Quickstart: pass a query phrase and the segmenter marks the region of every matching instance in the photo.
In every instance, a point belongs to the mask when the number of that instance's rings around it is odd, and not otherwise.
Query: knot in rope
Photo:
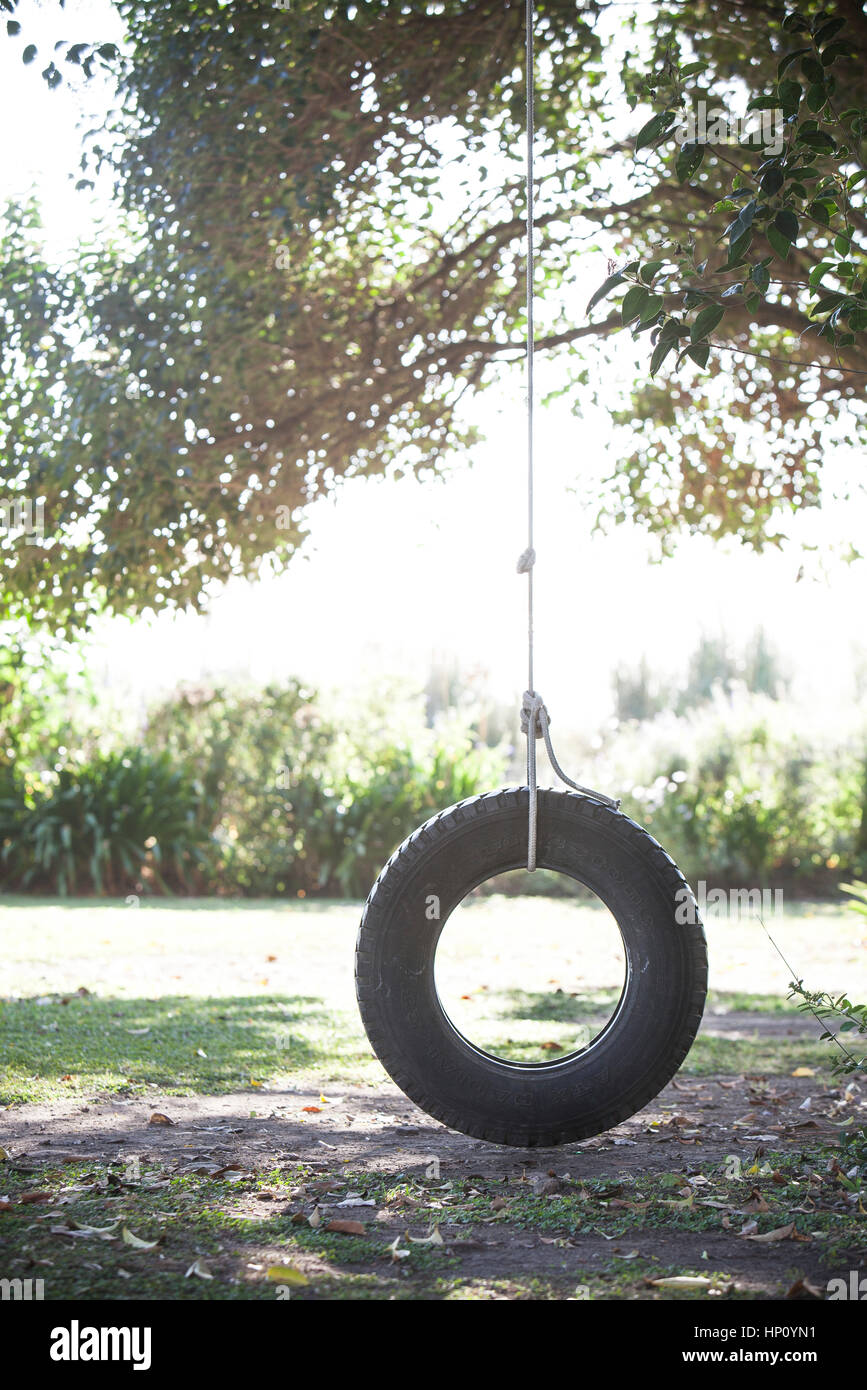
[[[531,546],[523,551],[518,560],[517,565],[517,574],[528,573],[534,567],[536,560],[536,552]]]
[[[572,780],[562,769],[555,755],[549,732],[550,718],[542,697],[534,691],[524,691],[521,712],[521,729],[527,740],[527,772],[529,795],[528,858],[527,864],[528,872],[536,869],[538,794],[535,740],[540,737],[544,739],[546,751],[555,774],[567,785],[583,795],[602,803],[616,810],[620,809],[620,802]]]
[[[536,739],[543,737],[542,711],[544,711],[546,722],[550,725],[550,718],[541,696],[531,691],[524,691],[520,716],[522,733],[527,735],[532,727]]]

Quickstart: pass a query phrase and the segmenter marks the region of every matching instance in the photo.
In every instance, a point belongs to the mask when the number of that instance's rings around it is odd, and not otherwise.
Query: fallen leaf
[[[743,1205],[742,1210],[751,1214],[770,1211],[770,1207],[758,1189],[754,1187],[751,1191],[749,1199]]]
[[[302,1108],[305,1113],[321,1113],[321,1107],[313,1105],[303,1106]]]
[[[816,1075],[816,1070],[808,1067],[799,1067],[789,1075],[796,1078],[813,1077]]]
[[[321,1224],[321,1217],[317,1205],[309,1215],[307,1219],[310,1226],[315,1229]]]
[[[197,1259],[193,1264],[191,1264],[185,1273],[184,1277],[187,1278],[194,1276],[210,1280],[214,1278],[212,1274],[203,1263],[201,1259]]]
[[[793,1222],[763,1234],[748,1233],[745,1238],[761,1243],[774,1243],[788,1239],[805,1239],[795,1234],[795,1223]],[[745,1235],[742,1230],[741,1235]]]
[[[19,1202],[23,1204],[30,1204],[47,1202],[51,1202],[51,1193],[46,1191],[31,1191],[19,1194]]]
[[[128,1227],[124,1226],[121,1232],[123,1242],[135,1249],[144,1250],[153,1250],[159,1243],[159,1239],[152,1241],[147,1241],[136,1236]]]
[[[787,1292],[784,1297],[791,1300],[811,1298],[814,1299],[824,1299],[824,1292],[805,1277],[795,1281]]]
[[[438,1226],[434,1226],[428,1237],[418,1238],[409,1237],[410,1242],[422,1245],[445,1245],[439,1230]]]
[[[365,1235],[365,1228],[361,1222],[342,1219],[330,1220],[325,1227],[325,1230],[333,1232],[351,1235]]]
[[[272,1265],[267,1269],[266,1278],[274,1282],[298,1286],[308,1285],[309,1281],[301,1271],[292,1266],[284,1265]]]
[[[170,1126],[174,1125],[174,1121],[164,1114],[160,1112],[154,1112],[150,1117],[148,1124],[158,1126]]]
[[[661,1288],[686,1289],[706,1288],[711,1286],[713,1281],[709,1278],[704,1276],[673,1276],[645,1281],[650,1285]]]
[[[61,1234],[75,1238],[85,1238],[96,1237],[108,1240],[115,1238],[114,1233],[120,1223],[117,1221],[106,1227],[95,1227],[77,1223],[71,1219],[66,1226],[53,1226],[49,1228],[51,1234]]]

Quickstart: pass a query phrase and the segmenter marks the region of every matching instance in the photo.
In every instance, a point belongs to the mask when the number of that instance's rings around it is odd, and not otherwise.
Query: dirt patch
[[[678,1297],[648,1281],[675,1272],[709,1280],[683,1296],[781,1297],[799,1281],[822,1292],[828,1279],[867,1262],[863,1205],[854,1204],[828,1173],[848,1121],[864,1122],[867,1103],[860,1091],[813,1077],[677,1078],[651,1106],[604,1136],[555,1149],[510,1150],[454,1133],[422,1113],[392,1086],[328,1086],[326,1095],[308,1090],[259,1090],[220,1096],[94,1097],[87,1105],[67,1101],[17,1107],[3,1115],[9,1174],[39,1188],[42,1172],[96,1163],[118,1174],[132,1201],[138,1174],[215,1184],[236,1177],[219,1209],[232,1219],[257,1223],[243,1248],[220,1245],[208,1266],[229,1297],[240,1287],[273,1298],[262,1271],[289,1258],[307,1281],[292,1297]],[[748,1239],[752,1210],[763,1213],[754,1234],[794,1227],[789,1235],[766,1242]],[[329,1222],[357,1218],[364,1242],[328,1232]],[[220,1285],[185,1289],[188,1296],[217,1297]],[[198,1247],[179,1251],[175,1272]],[[171,1124],[150,1123],[153,1114],[164,1114]]]

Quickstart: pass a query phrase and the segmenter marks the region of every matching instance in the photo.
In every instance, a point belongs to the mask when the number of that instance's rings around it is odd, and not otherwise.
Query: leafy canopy
[[[120,0],[129,40],[116,57],[108,44],[59,52],[74,81],[87,56],[117,73],[118,103],[88,140],[79,182],[112,178],[119,218],[67,267],[47,262],[34,208],[12,209],[4,232],[0,293],[4,330],[0,396],[7,494],[45,501],[46,544],[20,538],[2,549],[4,614],[80,625],[103,604],[121,612],[201,600],[211,582],[284,562],[301,540],[308,503],[350,475],[434,471],[475,436],[460,402],[521,358],[523,336],[523,0],[508,0],[261,4]],[[636,516],[666,539],[682,527],[761,543],[779,536],[785,511],[817,503],[825,441],[863,434],[863,103],[867,22],[859,5],[843,0],[832,13],[808,4],[793,20],[776,0],[710,0],[645,7],[538,0],[539,350],[563,354],[575,404],[602,390],[611,406],[610,339],[617,332],[647,333],[651,359],[614,409],[621,454],[602,506],[607,520]],[[679,115],[699,97],[719,104],[780,103],[785,111],[785,152],[769,161],[749,143],[688,149],[672,139]],[[618,305],[576,306],[568,291],[578,257],[594,246],[609,253]]]

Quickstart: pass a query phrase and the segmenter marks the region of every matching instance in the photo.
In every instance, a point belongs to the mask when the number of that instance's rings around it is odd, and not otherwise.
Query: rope
[[[538,806],[536,739],[542,737],[552,766],[557,776],[576,791],[617,809],[621,803],[572,781],[562,770],[554,753],[549,731],[550,719],[542,698],[534,690],[534,567],[536,560],[534,541],[534,291],[535,265],[534,228],[534,129],[535,123],[534,0],[526,0],[526,239],[527,243],[526,288],[527,341],[526,346],[527,414],[527,480],[528,542],[517,563],[517,571],[528,575],[528,689],[524,693],[521,714],[521,728],[527,739],[527,776],[529,791],[528,857],[527,868],[532,872],[536,867]]]

